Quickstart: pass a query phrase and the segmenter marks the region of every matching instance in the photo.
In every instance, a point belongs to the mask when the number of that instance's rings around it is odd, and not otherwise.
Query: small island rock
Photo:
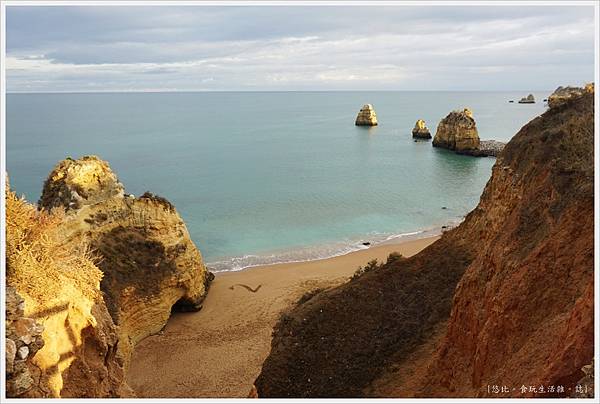
[[[432,138],[431,134],[429,130],[425,124],[425,120],[420,119],[418,121],[417,119],[415,126],[412,131],[412,134],[413,138],[427,139],[431,139]]]
[[[533,95],[531,94],[530,94],[526,97],[524,97],[519,100],[518,103],[523,104],[531,104],[535,103],[535,99]]]
[[[433,142],[433,146],[444,148],[459,152],[470,150],[475,150],[479,148],[480,141],[474,118],[470,109],[466,108],[462,111],[452,111],[443,119],[439,122]]]
[[[355,123],[356,126],[377,126],[378,124],[377,117],[374,109],[371,104],[365,104],[361,109],[358,114]]]

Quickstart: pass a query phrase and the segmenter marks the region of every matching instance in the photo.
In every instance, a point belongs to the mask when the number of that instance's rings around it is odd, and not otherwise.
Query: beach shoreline
[[[141,341],[136,347],[128,370],[127,381],[139,397],[246,397],[261,369],[262,364],[270,350],[272,330],[281,313],[291,307],[306,293],[319,289],[325,289],[339,285],[347,281],[359,267],[374,259],[384,263],[390,253],[397,252],[407,257],[418,253],[441,237],[437,235],[426,237],[385,243],[331,258],[252,267],[237,271],[217,272],[202,309],[197,313],[175,313],[162,331]]]

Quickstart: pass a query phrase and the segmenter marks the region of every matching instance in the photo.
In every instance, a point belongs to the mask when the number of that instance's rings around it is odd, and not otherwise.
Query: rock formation
[[[358,114],[355,123],[356,126],[377,126],[378,124],[376,113],[371,104],[365,104],[361,109]]]
[[[506,146],[498,158],[478,205],[459,226],[444,233],[439,240],[415,256],[386,263],[339,287],[324,291],[284,313],[275,327],[271,351],[255,383],[259,397],[350,397],[354,396],[425,397],[483,397],[566,396],[585,375],[581,369],[592,362],[594,342],[594,123],[593,93],[569,100],[562,108],[552,108],[523,127]],[[519,390],[523,386],[556,386],[552,393]],[[497,394],[487,386],[509,386],[508,392]]]
[[[35,207],[18,198],[7,189],[6,198],[7,225],[6,229],[7,335],[7,395],[13,397],[111,397],[132,395],[124,381],[123,360],[117,352],[117,336],[116,329],[102,298],[99,285],[102,274],[92,260],[84,239],[74,243],[64,240],[60,225],[64,215],[59,209],[51,213],[37,211]],[[11,364],[13,345],[17,355]]]
[[[584,88],[578,87],[573,87],[569,86],[565,87],[559,86],[548,98],[548,105],[551,109],[559,106],[563,104],[570,99],[575,97],[579,97],[587,92],[592,93],[594,92],[594,84],[589,82]]]
[[[445,118],[441,120],[437,127],[436,134],[433,140],[433,146],[444,148],[459,152],[463,152],[469,150],[475,150],[479,148],[480,141],[474,118],[470,109],[466,108],[462,111],[454,111],[448,114]]]
[[[123,187],[107,163],[93,156],[87,156],[79,160],[68,159],[61,162],[53,169],[45,183],[38,210],[7,190],[7,282],[24,300],[24,307],[17,310],[9,307],[7,329],[9,355],[7,359],[9,394],[22,397],[127,397],[133,394],[123,380],[133,346],[141,339],[160,330],[169,318],[172,309],[186,311],[199,309],[213,275],[205,269],[200,253],[191,240],[184,224],[172,204],[163,198],[147,193],[139,197],[125,196]],[[43,345],[37,340],[40,331]]]
[[[6,372],[6,392],[8,397],[19,397],[30,391],[37,384],[30,373],[29,368],[33,366],[31,360],[44,345],[41,335],[43,331],[43,326],[31,318],[24,317],[25,306],[25,302],[17,293],[13,287],[7,286],[6,293],[6,346],[5,350]]]
[[[533,95],[531,94],[530,94],[526,97],[524,97],[519,100],[518,103],[523,104],[531,104],[535,103],[535,99]]]
[[[200,253],[191,240],[185,225],[173,206],[166,199],[147,193],[137,198],[124,195],[123,187],[107,163],[94,156],[87,156],[79,160],[68,159],[61,162],[53,169],[45,183],[39,204],[40,208],[49,209],[60,206],[68,210],[60,229],[68,240],[88,239],[91,247],[101,257],[97,264],[103,274],[101,286],[109,312],[118,328],[119,350],[127,362],[133,345],[145,337],[161,330],[170,316],[172,308],[185,311],[200,309],[212,276],[205,267]]]
[[[478,149],[469,149],[461,151],[457,151],[458,154],[463,154],[472,156],[477,157],[497,157],[504,148],[506,143],[494,140],[481,140]]]
[[[432,137],[429,130],[426,126],[424,120],[419,119],[418,121],[417,119],[415,126],[412,131],[412,134],[413,138],[426,139],[431,139]]]

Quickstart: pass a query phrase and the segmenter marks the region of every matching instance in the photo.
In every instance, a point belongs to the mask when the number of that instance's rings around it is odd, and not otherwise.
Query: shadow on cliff
[[[581,366],[590,363],[593,351],[593,293],[585,293],[593,283],[593,115],[593,92],[549,110],[523,127],[500,154],[478,205],[459,227],[444,234],[442,238],[415,256],[386,264],[338,287],[320,293],[283,314],[274,329],[271,350],[255,383],[259,397],[346,397],[379,396],[374,383],[386,375],[390,397],[472,397],[486,396],[485,383],[529,384],[572,383],[582,375]],[[411,357],[413,367],[421,368],[419,379],[403,384],[412,374],[393,375]],[[413,354],[427,343],[434,346],[429,355],[415,359]]]

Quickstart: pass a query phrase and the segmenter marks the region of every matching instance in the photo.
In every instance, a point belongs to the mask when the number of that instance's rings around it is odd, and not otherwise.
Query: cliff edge
[[[355,396],[422,397],[481,397],[568,396],[575,388],[575,383],[586,375],[580,369],[591,362],[593,354],[594,188],[594,122],[593,93],[586,93],[549,110],[526,125],[518,132],[499,155],[478,205],[458,227],[445,233],[441,239],[409,259],[391,259],[341,286],[321,293],[283,314],[274,330],[271,351],[255,383],[259,397],[351,397]],[[564,391],[555,388],[552,393],[519,389],[523,386],[563,386]],[[509,390],[498,395],[490,385],[508,386]]]

